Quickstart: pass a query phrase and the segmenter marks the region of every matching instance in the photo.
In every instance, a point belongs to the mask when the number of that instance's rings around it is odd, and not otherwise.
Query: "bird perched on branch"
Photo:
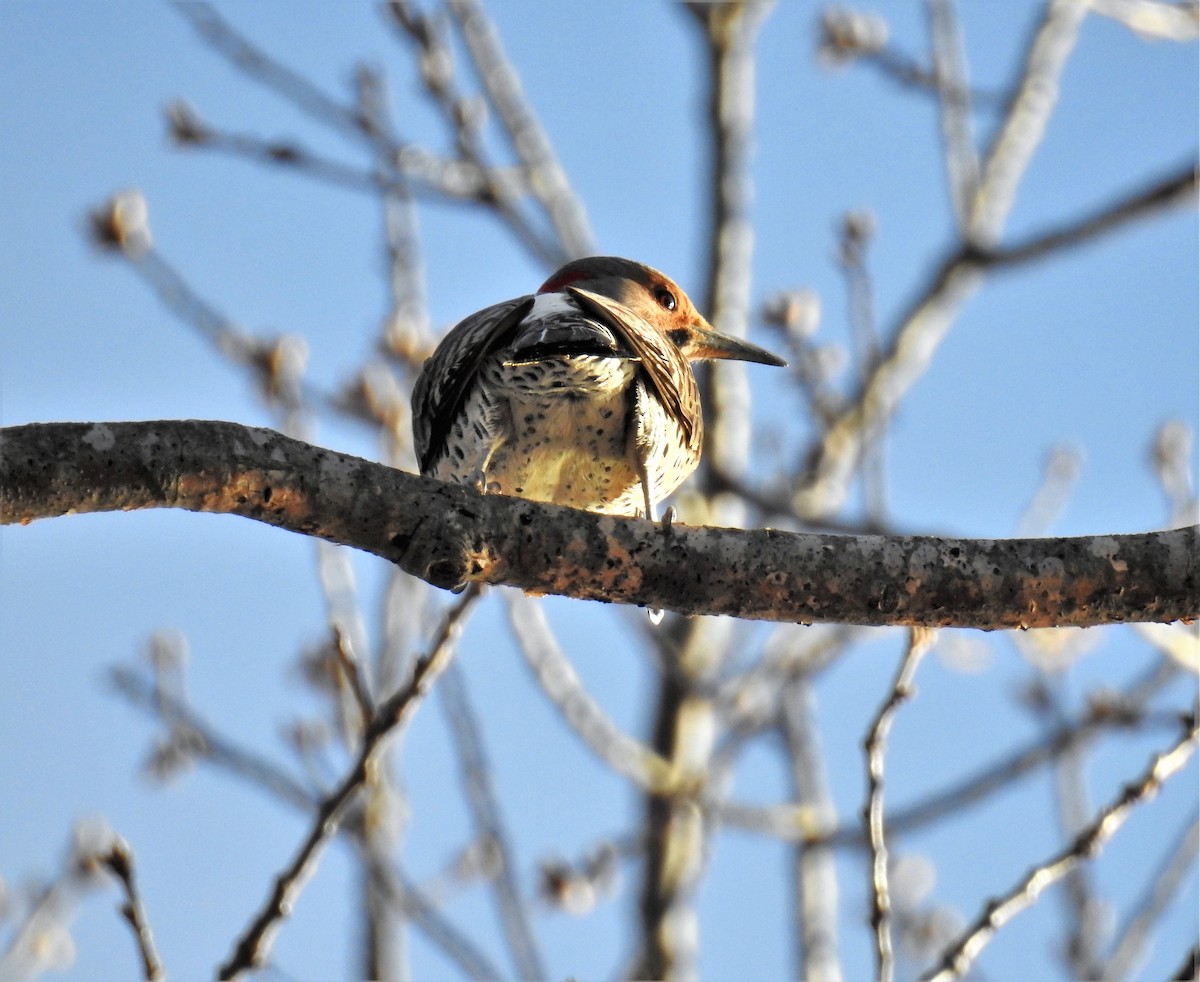
[[[589,257],[563,265],[534,294],[502,302],[470,315],[452,329],[425,363],[413,392],[413,425],[416,452],[421,474],[494,492],[617,515],[657,517],[657,507],[696,468],[700,460],[703,431],[699,392],[690,362],[708,359],[734,359],[778,366],[786,363],[764,349],[713,330],[680,288],[662,272],[623,258]]]

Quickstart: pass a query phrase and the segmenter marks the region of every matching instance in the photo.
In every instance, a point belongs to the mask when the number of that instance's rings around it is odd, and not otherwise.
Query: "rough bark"
[[[71,514],[161,507],[234,514],[374,553],[438,587],[451,588],[470,582],[509,584],[531,592],[665,608],[688,614],[724,614],[771,621],[1010,628],[1194,619],[1198,613],[1197,526],[1142,534],[1038,539],[979,540],[905,536],[851,536],[674,526],[610,517],[448,485],[288,438],[274,431],[215,421],[30,424],[0,429],[0,525]]]

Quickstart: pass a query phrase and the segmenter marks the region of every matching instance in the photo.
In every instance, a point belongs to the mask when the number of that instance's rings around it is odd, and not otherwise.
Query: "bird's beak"
[[[724,334],[706,326],[693,326],[692,334],[683,350],[690,360],[737,360],[757,363],[779,367],[785,367],[787,362],[766,350],[743,340]]]

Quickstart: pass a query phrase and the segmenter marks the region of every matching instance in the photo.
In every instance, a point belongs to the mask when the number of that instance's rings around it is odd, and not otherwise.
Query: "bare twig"
[[[142,963],[143,973],[147,982],[157,982],[166,978],[166,973],[156,949],[143,902],[137,888],[134,872],[134,856],[127,843],[118,838],[109,852],[100,858],[100,862],[119,880],[127,900],[120,910],[132,929]]]
[[[540,952],[516,878],[514,852],[501,817],[474,712],[468,700],[464,676],[457,665],[450,664],[444,677],[440,692],[447,720],[453,734],[462,769],[462,775],[476,828],[494,862],[494,875],[490,877],[495,890],[501,922],[520,979],[541,979],[547,977]]]
[[[891,901],[888,882],[888,854],[884,821],[883,792],[886,745],[893,719],[901,704],[914,695],[913,680],[921,660],[936,640],[936,632],[917,628],[911,631],[908,646],[888,696],[881,706],[868,731],[864,746],[867,762],[867,803],[864,812],[871,862],[872,925],[875,933],[877,968],[877,978],[882,982],[892,982],[894,967],[891,931]]]
[[[1006,923],[1036,901],[1045,888],[1059,881],[1073,869],[1096,855],[1124,823],[1136,807],[1154,797],[1165,781],[1181,770],[1194,752],[1200,733],[1194,713],[1185,720],[1185,732],[1173,746],[1154,757],[1146,771],[1098,813],[1094,820],[1066,849],[1031,869],[1002,897],[989,901],[979,916],[945,953],[937,966],[922,978],[936,982],[943,982],[960,977],[968,970],[980,952]]]
[[[379,706],[365,731],[356,762],[338,787],[319,803],[311,830],[293,859],[277,878],[267,901],[235,944],[233,952],[219,970],[219,978],[230,979],[262,964],[281,920],[290,914],[296,899],[325,844],[337,831],[348,805],[369,779],[376,755],[388,737],[407,720],[436,678],[449,663],[462,619],[479,594],[478,588],[469,588],[447,612],[426,656],[416,663],[410,682]]]

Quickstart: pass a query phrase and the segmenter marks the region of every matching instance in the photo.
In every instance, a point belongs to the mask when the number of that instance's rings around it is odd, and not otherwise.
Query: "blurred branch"
[[[1182,205],[1196,195],[1197,167],[1192,161],[1186,167],[1124,193],[1107,206],[1009,247],[960,244],[938,267],[914,304],[901,317],[873,372],[863,381],[847,405],[822,436],[814,451],[803,481],[793,494],[792,503],[797,516],[810,519],[833,511],[843,501],[848,482],[858,462],[864,440],[893,413],[904,395],[924,372],[961,306],[981,286],[984,272],[1042,258],[1123,228],[1130,221],[1150,216],[1167,207]]]
[[[1100,0],[1092,0],[1092,7],[1096,13],[1116,20],[1145,39],[1185,42],[1195,41],[1200,35],[1200,7],[1195,0]]]
[[[560,265],[572,257],[561,244],[535,230],[519,206],[510,187],[494,179],[495,170],[488,160],[482,131],[484,119],[479,106],[460,94],[455,80],[453,58],[441,21],[413,10],[408,0],[393,0],[386,8],[391,22],[417,47],[422,83],[448,125],[452,128],[459,157],[469,163],[487,182],[479,198],[480,203],[493,207],[522,243],[543,263],[551,267]]]
[[[474,823],[492,860],[492,883],[495,890],[501,923],[520,979],[542,979],[547,977],[516,878],[514,851],[500,817],[499,809],[474,712],[468,700],[464,677],[457,665],[451,664],[447,668],[440,690],[447,722],[453,734]]]
[[[795,930],[797,978],[812,982],[840,982],[843,976],[838,954],[838,905],[839,889],[835,857],[829,844],[801,841],[794,852]],[[790,764],[797,809],[807,809],[818,827],[830,827],[837,821],[816,716],[816,700],[810,680],[805,674],[787,682],[784,690],[780,723]]]
[[[1042,137],[1058,98],[1060,78],[1077,39],[1079,28],[1089,9],[1090,0],[1048,0],[1043,19],[1036,29],[1028,46],[1024,65],[1004,118],[983,160],[981,177],[969,212],[967,243],[986,248],[998,241],[1015,199],[1018,185]]]
[[[441,156],[414,146],[402,146],[389,153],[387,165],[368,169],[319,155],[293,138],[273,140],[258,136],[219,129],[203,121],[194,108],[181,100],[168,105],[166,112],[171,137],[180,147],[204,149],[224,153],[264,165],[292,171],[335,186],[357,191],[373,193],[393,191],[401,188],[423,200],[468,204],[486,203],[490,182],[496,182],[513,189],[509,194],[516,195],[524,187],[521,175],[511,168],[496,168],[489,175],[470,162]]]
[[[1196,943],[1185,956],[1179,967],[1170,977],[1176,982],[1195,982],[1200,976],[1200,943]]]
[[[699,944],[699,923],[693,899],[706,863],[711,828],[706,822],[700,800],[714,783],[713,750],[717,726],[712,682],[725,652],[729,650],[731,622],[709,618],[671,618],[658,643],[661,672],[654,704],[650,743],[656,753],[667,761],[677,784],[672,793],[648,791],[643,797],[643,876],[638,898],[638,947],[635,963],[627,974],[633,979],[672,979],[694,977]]]
[[[143,902],[136,885],[133,852],[125,841],[117,837],[110,851],[105,855],[98,857],[98,861],[118,879],[127,899],[121,909],[122,916],[126,919],[132,929],[142,964],[144,978],[149,982],[159,982],[166,979],[166,973],[156,949]]]
[[[319,803],[317,796],[272,763],[224,737],[184,702],[128,668],[116,667],[111,672],[112,685],[133,705],[147,710],[174,730],[182,731],[187,753],[239,778],[306,814],[313,814]],[[400,871],[388,864],[384,869],[371,869],[398,909],[472,979],[499,979],[501,973],[437,909],[431,900]],[[369,848],[360,823],[356,822],[348,829],[355,834],[366,861],[378,864],[379,857]]]
[[[1040,259],[1062,250],[1086,243],[1102,235],[1119,229],[1129,222],[1151,216],[1161,210],[1184,205],[1196,197],[1200,172],[1193,160],[1177,170],[1118,197],[1109,204],[1085,215],[1007,246],[987,248],[964,247],[959,260],[984,269],[1004,268]]]
[[[655,700],[651,747],[688,793],[646,792],[643,801],[643,875],[639,898],[639,937],[637,958],[631,974],[639,978],[686,978],[695,974],[700,929],[693,896],[706,864],[708,830],[697,798],[713,776],[711,758],[717,726],[711,679],[731,641],[730,625],[709,618],[677,621],[654,637],[662,668]],[[707,292],[704,306],[714,326],[730,335],[744,337],[748,332],[753,234],[749,211],[753,184],[750,168],[755,107],[753,41],[774,4],[769,0],[739,0],[730,4],[691,3],[685,8],[700,26],[708,65],[709,188],[704,198],[711,210],[707,232]],[[704,454],[698,481],[705,494],[712,495],[711,467],[741,475],[750,457],[750,394],[744,365],[706,365],[697,373],[705,419]],[[730,499],[718,514],[728,524],[743,524],[743,509]]]
[[[1083,467],[1083,457],[1081,452],[1072,447],[1062,445],[1053,447],[1048,451],[1044,459],[1042,480],[1023,512],[1017,526],[1017,534],[1023,536],[1045,535],[1057,520],[1065,508]]]
[[[939,102],[942,141],[951,201],[961,236],[967,234],[972,200],[978,187],[980,162],[975,146],[971,123],[971,96],[967,81],[967,66],[964,43],[957,13],[957,0],[927,0],[926,5],[930,25],[937,93]]]
[[[375,871],[396,906],[408,918],[470,978],[484,982],[493,982],[503,977],[498,967],[465,935],[440,913],[435,905],[416,884],[412,883],[401,871],[389,865]]]
[[[332,399],[309,387],[303,379],[308,347],[302,338],[286,334],[273,338],[255,337],[246,333],[203,298],[154,246],[146,201],[139,191],[126,191],[114,195],[89,215],[92,239],[97,246],[119,255],[173,313],[202,336],[231,363],[251,369],[261,395],[268,404],[281,410],[285,418],[292,417],[306,407],[324,402],[337,408]]]
[[[880,359],[880,347],[875,320],[874,290],[867,260],[868,249],[875,234],[875,218],[868,210],[854,210],[846,213],[841,223],[839,238],[839,264],[846,280],[848,314],[859,376],[862,380],[868,379]],[[884,527],[887,512],[886,473],[886,433],[883,421],[864,440],[860,464],[866,524],[877,527]]]
[[[76,513],[161,507],[234,514],[371,552],[437,586],[451,588],[470,582],[506,583],[530,591],[781,621],[988,627],[1089,625],[1119,621],[1168,621],[1198,617],[1196,527],[1152,533],[1075,538],[991,540],[803,534],[674,525],[669,532],[645,520],[600,515],[446,484],[296,441],[269,430],[213,421],[30,424],[0,429],[0,525]]]
[[[43,975],[50,970],[68,969],[74,960],[75,948],[70,932],[70,925],[82,896],[100,884],[106,858],[115,848],[129,848],[102,818],[76,823],[69,853],[56,877],[47,884],[35,884],[28,888],[24,914],[13,926],[9,943],[0,958],[0,978],[6,982],[27,982]],[[0,914],[10,914],[7,890],[0,892]]]
[[[1124,823],[1135,808],[1154,797],[1165,782],[1181,770],[1190,758],[1200,738],[1195,712],[1184,719],[1184,733],[1175,745],[1154,757],[1146,771],[1123,789],[1119,795],[1098,813],[1090,825],[1082,831],[1068,848],[1033,868],[1003,896],[989,901],[978,918],[944,954],[937,966],[921,978],[941,982],[960,977],[968,971],[979,953],[1005,924],[1036,901],[1045,888],[1057,882],[1081,864],[1095,857]]]
[[[378,121],[326,95],[311,82],[274,59],[243,37],[208,4],[196,2],[173,2],[174,8],[189,21],[205,41],[251,79],[271,89],[311,117],[369,148],[391,179],[403,179],[398,162],[406,159],[407,147],[378,126]],[[513,204],[507,191],[497,179],[483,157],[481,145],[468,139],[458,145],[465,152],[468,166],[487,183],[476,199],[496,209],[522,244],[544,263],[554,266],[564,259],[561,251],[537,232]],[[468,120],[459,117],[456,104],[448,118],[462,136],[468,132]]]
[[[668,792],[679,783],[668,762],[643,743],[623,732],[592,698],[558,645],[546,620],[542,605],[518,592],[505,593],[513,633],[523,656],[540,687],[568,725],[600,760],[644,790]]]
[[[254,751],[238,746],[220,734],[182,699],[167,693],[137,672],[125,666],[113,666],[109,674],[109,680],[115,690],[133,705],[150,713],[169,727],[171,739],[186,756],[207,760],[225,771],[243,779],[255,787],[266,790],[277,798],[305,811],[311,810],[318,802],[314,793],[279,767]]]
[[[1080,864],[1064,876],[1064,888],[1060,893],[1066,912],[1067,923],[1063,932],[1063,954],[1073,978],[1094,979],[1101,975],[1100,956],[1105,944],[1106,919],[1104,903],[1088,868]],[[1072,843],[1086,827],[1093,809],[1086,778],[1086,744],[1078,744],[1060,756],[1056,763],[1054,779],[1055,797],[1062,837]],[[1056,700],[1056,710],[1061,710]]]
[[[376,756],[391,735],[406,722],[438,675],[443,671],[452,656],[461,619],[479,595],[478,589],[470,589],[448,610],[429,647],[428,654],[417,662],[409,683],[380,704],[365,731],[356,762],[337,788],[319,803],[310,832],[292,860],[277,878],[269,898],[236,943],[233,952],[219,970],[220,979],[231,979],[262,965],[281,920],[290,914],[303,884],[312,873],[322,848],[336,832],[350,802],[370,779]]]
[[[1140,707],[1141,698],[1129,694],[1113,702],[1097,700],[1082,717],[1032,741],[1026,746],[915,803],[896,808],[888,820],[888,831],[894,836],[913,831],[961,812],[970,806],[982,802],[1040,766],[1056,761],[1063,754],[1106,731],[1177,726],[1178,714],[1174,712],[1149,713]],[[722,803],[719,807],[720,821],[735,827],[789,841],[829,844],[838,847],[865,848],[868,840],[861,828],[850,823],[820,822],[811,810],[791,805],[760,807]],[[1174,675],[1173,670],[1155,685],[1155,689]]]
[[[1200,850],[1200,824],[1192,817],[1174,843],[1152,879],[1146,894],[1120,932],[1102,976],[1105,981],[1134,978],[1139,968],[1139,962],[1155,925],[1182,884],[1196,872],[1196,856]]]
[[[823,10],[818,27],[818,56],[833,67],[855,62],[864,63],[876,69],[886,78],[906,88],[954,99],[975,109],[996,109],[1003,106],[1004,98],[1001,93],[965,87],[965,77],[958,80],[964,87],[961,91],[955,90],[948,79],[939,73],[938,53],[935,49],[935,67],[926,66],[905,52],[889,44],[887,22],[881,15],[831,5]]]
[[[864,743],[867,767],[867,803],[864,810],[870,858],[872,907],[871,922],[875,937],[877,976],[880,982],[891,982],[894,972],[894,960],[891,923],[891,897],[889,887],[889,858],[885,831],[883,794],[886,746],[893,719],[900,706],[914,695],[913,681],[919,664],[936,640],[936,631],[915,627],[910,633],[908,646],[888,696],[877,712]]]
[[[312,118],[354,139],[372,138],[363,120],[351,109],[324,93],[308,79],[272,58],[237,32],[210,4],[196,0],[171,0],[170,6],[186,20],[207,44],[248,77],[272,90]]]
[[[595,253],[595,245],[582,202],[573,190],[542,126],[522,93],[518,74],[504,52],[496,30],[478,0],[448,0],[449,8],[456,20],[490,103],[496,112],[512,149],[519,159],[530,190],[550,219],[565,258],[571,259]]]
[[[716,329],[740,338],[748,334],[752,274],[753,234],[750,212],[753,188],[750,166],[755,115],[755,67],[753,47],[757,34],[773,7],[773,0],[740,0],[732,3],[690,3],[687,8],[701,26],[708,59],[708,121],[710,173],[708,190],[704,197],[710,208],[706,281],[707,290],[703,308]],[[741,474],[749,457],[750,394],[744,366],[735,362],[702,365],[697,373],[705,415],[705,452],[700,471],[708,493],[712,492],[706,473],[711,465],[727,473]]]
[[[1195,496],[1195,483],[1191,469],[1191,451],[1193,436],[1190,426],[1182,420],[1172,419],[1163,423],[1156,432],[1149,454],[1151,466],[1168,502],[1169,525],[1174,526],[1189,524],[1188,518],[1193,515],[1200,517],[1200,505]]]

